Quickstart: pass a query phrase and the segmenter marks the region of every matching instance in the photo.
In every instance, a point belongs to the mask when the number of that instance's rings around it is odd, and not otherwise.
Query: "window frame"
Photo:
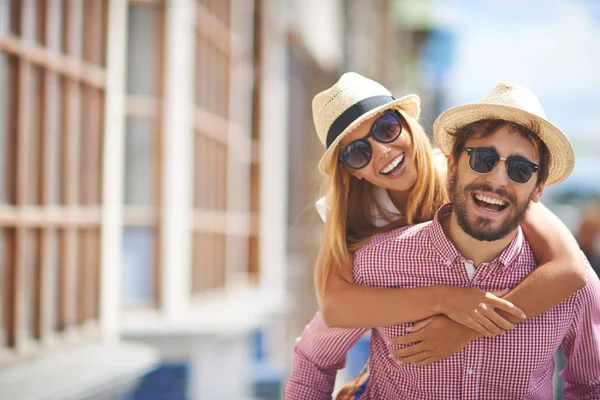
[[[100,275],[101,195],[104,100],[106,85],[106,52],[109,4],[94,2],[88,11],[89,3],[65,0],[61,3],[49,1],[33,3],[29,0],[26,7],[19,8],[12,1],[11,25],[18,30],[0,36],[0,52],[16,59],[17,78],[13,86],[17,119],[16,128],[6,127],[6,134],[14,138],[9,144],[13,151],[16,172],[4,184],[15,192],[9,204],[0,204],[0,228],[3,232],[5,270],[2,329],[6,331],[6,342],[0,345],[0,365],[10,364],[36,354],[80,340],[92,340],[99,336],[100,300],[99,279],[90,279]],[[51,313],[46,303],[50,298],[52,241],[59,255],[56,266],[55,321],[50,321]],[[26,242],[35,237],[34,248],[30,287],[26,287],[25,276],[27,271]],[[78,260],[72,251],[81,236],[87,256]],[[66,160],[60,165],[53,157],[52,137]],[[25,335],[22,317],[31,312],[31,335]],[[37,70],[39,96],[32,97],[32,73]],[[76,173],[82,166],[86,176],[92,177],[84,186]],[[57,204],[51,196],[58,175],[59,179]],[[32,125],[32,102],[37,110],[37,126]],[[77,262],[83,261],[82,275],[77,274]],[[29,296],[30,310],[25,312],[25,296]],[[63,103],[60,111],[50,106],[56,102]],[[51,31],[53,26],[60,26],[64,17],[63,29]],[[59,137],[58,124],[62,124],[63,138]],[[77,280],[84,284],[86,290],[76,287]],[[87,124],[79,124],[85,111]],[[85,60],[86,54],[96,62]],[[12,232],[6,241],[6,231]],[[79,147],[82,136],[85,144]]]
[[[245,105],[252,101],[254,61],[252,55],[254,40],[251,30],[247,36],[240,33],[237,18],[250,18],[242,22],[253,25],[254,17],[252,12],[245,14],[236,0],[220,1],[206,1],[197,1],[195,40],[195,93],[193,125],[194,129],[193,201],[192,210],[192,264],[190,292],[193,299],[200,299],[214,291],[220,291],[233,281],[241,280],[249,283],[249,270],[248,266],[250,237],[257,231],[257,216],[250,209],[250,161],[252,157],[252,115],[248,112],[248,118],[240,117],[242,113],[237,103]],[[244,7],[253,7],[253,2],[245,2]],[[238,101],[238,97],[244,98],[246,102]]]
[[[156,69],[153,77],[156,90],[155,95],[146,95],[132,94],[126,91],[124,116],[126,120],[130,118],[138,118],[151,119],[154,127],[152,134],[155,138],[151,152],[153,161],[150,174],[153,178],[154,187],[151,194],[150,205],[130,205],[123,201],[123,235],[128,228],[149,229],[152,233],[154,244],[152,248],[153,254],[153,262],[150,268],[153,275],[153,298],[148,301],[140,299],[127,302],[121,301],[121,308],[128,309],[142,309],[159,308],[163,299],[161,280],[163,275],[161,261],[162,225],[161,220],[162,198],[162,178],[164,145],[163,112],[163,102],[165,93],[164,82],[165,29],[166,7],[164,0],[127,0],[128,13],[134,6],[153,7],[157,9],[154,41],[156,46],[154,64]],[[124,131],[126,136],[131,132]]]

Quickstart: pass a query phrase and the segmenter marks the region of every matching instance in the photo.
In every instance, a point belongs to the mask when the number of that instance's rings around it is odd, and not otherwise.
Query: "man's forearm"
[[[575,294],[575,301],[572,312],[574,319],[569,331],[562,343],[563,350],[565,357],[565,366],[560,375],[565,379],[564,399],[600,399],[600,282],[588,265],[589,276],[587,285]]]
[[[337,371],[344,366],[347,352],[350,348],[367,330],[363,329],[355,329],[333,328],[326,326],[320,313],[317,313],[305,329],[301,337],[297,339],[294,350],[290,377],[284,388],[284,396],[285,400],[324,399],[330,400],[333,390]]]
[[[318,368],[295,347],[294,352],[290,377],[284,388],[284,400],[302,400],[306,399],[325,400],[331,400],[332,393],[334,388],[335,380],[337,369],[323,370]]]

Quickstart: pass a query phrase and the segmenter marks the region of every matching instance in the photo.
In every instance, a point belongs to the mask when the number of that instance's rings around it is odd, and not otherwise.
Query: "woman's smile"
[[[384,174],[388,174],[392,172],[395,169],[403,162],[404,158],[404,152],[399,155],[390,161],[380,172],[380,173]]]

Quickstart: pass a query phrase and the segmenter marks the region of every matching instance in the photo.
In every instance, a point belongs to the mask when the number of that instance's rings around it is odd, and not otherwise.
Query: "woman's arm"
[[[357,285],[353,281],[352,268],[352,257],[349,256],[346,263],[330,273],[327,280],[323,280],[323,267],[321,262],[328,243],[324,240],[315,268],[315,283],[320,309],[325,323],[330,326],[356,328],[386,326],[415,321],[437,314],[445,314],[460,323],[470,327],[484,335],[497,334],[507,329],[511,329],[513,325],[494,311],[498,307],[519,317],[523,312],[512,304],[477,288],[467,287],[433,286],[407,289],[381,288]],[[479,311],[480,304],[485,304],[486,311]]]
[[[507,294],[503,298],[517,305],[524,310],[528,318],[533,318],[555,306],[573,294],[587,283],[587,273],[585,267],[584,259],[578,244],[566,226],[553,213],[540,203],[533,203],[525,219],[521,226],[538,262],[538,267],[527,276],[523,281]],[[511,316],[502,314],[513,322],[518,322]]]
[[[323,280],[322,259],[327,245],[325,240],[318,255],[315,271],[315,283],[319,305],[325,324],[331,326],[351,328],[367,328],[379,326],[385,326],[419,320],[437,314],[438,302],[434,287],[428,287],[423,290],[399,289],[391,289],[357,285],[353,281],[352,268],[352,255],[348,256],[347,262],[331,272],[325,281]],[[420,307],[413,307],[417,303]]]

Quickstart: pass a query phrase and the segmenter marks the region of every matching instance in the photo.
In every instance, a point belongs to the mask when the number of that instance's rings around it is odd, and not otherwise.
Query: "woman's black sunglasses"
[[[521,157],[516,156],[505,158],[501,157],[493,150],[486,148],[470,148],[465,148],[469,158],[469,166],[472,171],[481,174],[486,174],[492,171],[500,160],[505,161],[507,174],[510,180],[519,184],[527,183],[535,172],[539,171],[540,167],[532,162]]]
[[[381,143],[388,143],[392,142],[398,138],[402,132],[402,125],[400,117],[398,113],[392,110],[388,110],[378,118],[374,122],[368,134],[363,138],[352,141],[339,152],[339,159],[343,162],[350,168],[356,170],[361,169],[368,165],[372,157],[372,148],[368,140],[371,136],[375,140]]]

